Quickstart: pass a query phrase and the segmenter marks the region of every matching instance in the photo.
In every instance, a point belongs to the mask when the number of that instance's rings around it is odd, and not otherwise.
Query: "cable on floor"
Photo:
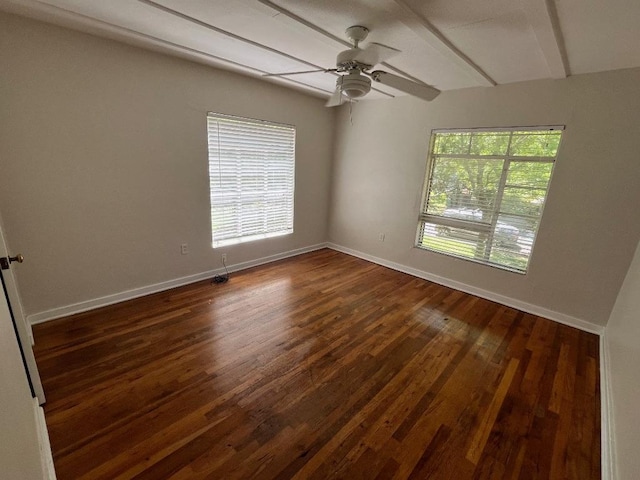
[[[228,282],[230,275],[227,269],[225,261],[223,257],[222,263],[225,270],[225,274],[223,275],[215,275],[212,280],[211,284],[219,284]]]

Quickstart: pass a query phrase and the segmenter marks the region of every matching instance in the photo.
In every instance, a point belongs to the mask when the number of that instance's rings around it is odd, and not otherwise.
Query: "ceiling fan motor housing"
[[[363,75],[361,75],[359,71],[354,71],[350,73],[339,77],[336,84],[338,89],[349,98],[354,99],[359,98],[367,94],[371,88],[371,79]]]

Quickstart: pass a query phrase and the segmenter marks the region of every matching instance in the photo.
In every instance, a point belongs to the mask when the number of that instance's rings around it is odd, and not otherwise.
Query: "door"
[[[37,398],[40,405],[45,404],[45,397],[44,393],[32,348],[32,343],[31,328],[26,322],[12,269],[21,263],[15,255],[9,255],[2,230],[0,228],[0,272],[2,280],[2,288],[5,292],[0,292],[0,295],[6,295],[10,312],[18,340],[25,369],[29,382],[33,396]]]
[[[47,435],[39,430],[34,409],[42,410],[36,406],[31,394],[23,366],[24,362],[21,354],[14,324],[4,292],[0,290],[0,430],[2,437],[0,441],[0,477],[4,479],[34,479],[55,478],[55,475],[45,475],[45,468],[50,460],[50,450],[41,435]]]

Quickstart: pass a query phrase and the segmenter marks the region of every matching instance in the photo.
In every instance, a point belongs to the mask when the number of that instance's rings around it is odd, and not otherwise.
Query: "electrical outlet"
[[[182,243],[180,247],[182,256],[183,255],[185,255],[189,253],[188,244],[186,243]]]
[[[385,233],[379,233],[379,240],[380,242],[384,242],[385,240]]]
[[[228,254],[225,253],[221,254],[221,257],[223,264],[226,264],[227,259],[227,255]]]

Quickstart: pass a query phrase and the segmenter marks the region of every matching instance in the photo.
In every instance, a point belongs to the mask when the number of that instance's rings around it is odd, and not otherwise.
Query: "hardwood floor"
[[[199,283],[35,326],[36,355],[48,400],[45,410],[59,479],[250,479],[394,479],[600,479],[600,409],[598,340],[596,336],[330,250],[323,250],[237,273],[225,284]]]

